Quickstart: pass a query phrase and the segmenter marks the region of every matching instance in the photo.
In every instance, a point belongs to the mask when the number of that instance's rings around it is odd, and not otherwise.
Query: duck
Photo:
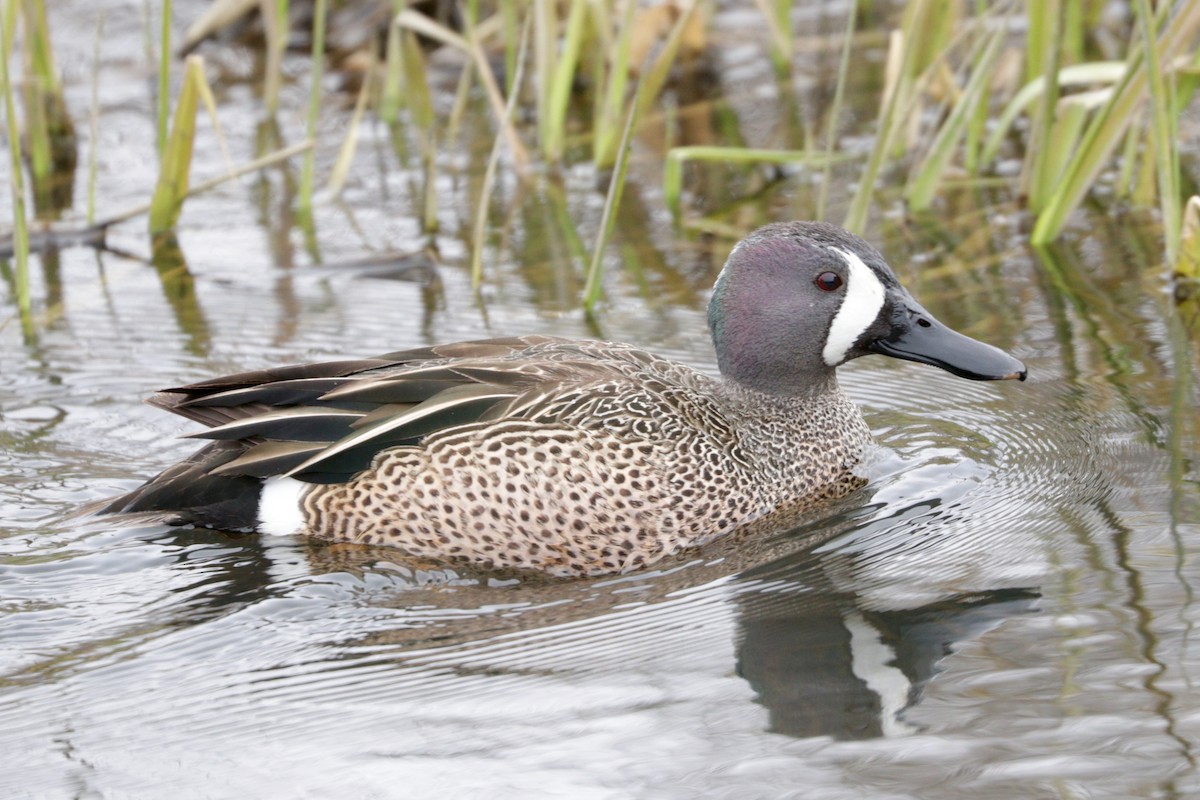
[[[1021,360],[939,323],[901,284],[880,253],[860,237],[829,223],[796,221],[767,224],[735,244],[715,282],[707,317],[719,375],[710,375],[629,344],[532,335],[445,344],[359,359],[270,368],[226,376],[159,392],[147,401],[205,427],[191,436],[208,442],[197,452],[99,509],[106,513],[153,515],[166,524],[394,547],[413,558],[569,578],[626,573],[718,539],[783,509],[794,511],[852,493],[865,482],[855,468],[873,441],[864,417],[836,380],[837,367],[870,353],[923,363],[970,380],[1024,380],[1028,372]]]

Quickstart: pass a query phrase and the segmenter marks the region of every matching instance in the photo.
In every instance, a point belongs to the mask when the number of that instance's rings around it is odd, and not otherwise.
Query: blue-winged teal
[[[461,343],[394,353],[371,359],[276,368],[230,376],[159,393],[149,402],[208,426],[195,436],[215,441],[104,509],[110,512],[157,512],[171,523],[279,534],[303,533],[328,539],[395,546],[417,557],[464,559],[486,567],[532,569],[562,576],[626,571],[711,540],[772,512],[847,493],[860,483],[850,469],[871,439],[861,413],[837,385],[835,368],[868,352],[924,362],[977,381],[1026,377],[1023,364],[999,350],[955,332],[938,322],[903,288],[875,248],[832,224],[796,222],[765,226],[734,247],[717,281],[708,312],[721,378],[713,378],[626,344],[532,336]]]

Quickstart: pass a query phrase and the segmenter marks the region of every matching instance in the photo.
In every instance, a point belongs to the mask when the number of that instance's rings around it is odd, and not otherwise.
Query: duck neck
[[[795,466],[798,460],[813,466],[815,470],[828,469],[830,475],[840,475],[847,465],[857,460],[871,440],[871,434],[861,411],[843,390],[832,375],[822,385],[812,387],[809,393],[783,395],[767,392],[727,379],[723,383],[726,403],[732,412],[731,417],[737,427],[740,445],[767,475],[777,474],[780,480],[795,479]]]
[[[843,395],[834,370],[830,369],[815,373],[808,373],[802,376],[786,376],[780,375],[760,376],[756,375],[754,380],[740,379],[736,376],[725,375],[723,381],[729,392],[754,399],[758,404],[786,406],[811,403],[823,397],[839,397]]]
[[[765,387],[752,385],[726,376],[721,381],[723,392],[731,403],[751,411],[758,416],[801,417],[810,415],[814,410],[831,404],[838,405],[850,402],[838,383],[834,371],[830,370],[815,380],[790,386],[785,391],[776,383]]]

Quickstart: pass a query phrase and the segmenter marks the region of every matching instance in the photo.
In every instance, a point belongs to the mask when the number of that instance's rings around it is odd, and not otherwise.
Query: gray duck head
[[[820,391],[831,382],[836,366],[871,352],[934,365],[961,377],[977,380],[1026,379],[1026,366],[999,349],[956,332],[934,319],[900,283],[880,254],[864,240],[836,226],[818,222],[773,223],[752,233],[735,246],[718,278],[707,314],[721,374],[746,386],[772,394],[799,395]]]

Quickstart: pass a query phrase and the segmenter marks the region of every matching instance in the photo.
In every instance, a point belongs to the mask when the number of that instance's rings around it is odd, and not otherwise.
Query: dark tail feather
[[[192,524],[204,527],[235,531],[253,531],[258,523],[258,507],[262,484],[260,479],[239,475],[213,475],[208,472],[235,458],[246,449],[239,443],[221,441],[203,448],[185,460],[170,467],[138,488],[101,505],[95,513],[135,513],[158,512],[166,524],[179,525]]]

